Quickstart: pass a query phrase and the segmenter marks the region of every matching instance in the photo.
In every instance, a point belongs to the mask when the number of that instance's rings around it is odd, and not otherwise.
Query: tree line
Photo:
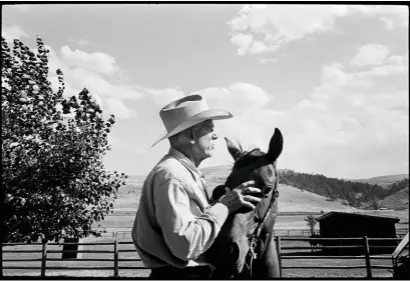
[[[388,188],[384,188],[378,185],[366,183],[349,181],[335,178],[328,178],[320,174],[314,174],[298,173],[291,170],[283,170],[285,171],[280,171],[279,178],[280,183],[290,185],[328,198],[332,200],[344,200],[348,202],[348,204],[354,207],[360,207],[364,204],[374,202],[383,199],[396,192],[409,186],[409,181],[407,178],[392,184]]]

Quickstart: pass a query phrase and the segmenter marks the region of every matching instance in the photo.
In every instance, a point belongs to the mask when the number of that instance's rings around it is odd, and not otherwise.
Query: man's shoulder
[[[155,176],[155,178],[159,179],[162,181],[172,180],[185,181],[186,179],[187,173],[186,169],[176,158],[171,155],[167,155],[155,166],[151,172],[151,176]]]

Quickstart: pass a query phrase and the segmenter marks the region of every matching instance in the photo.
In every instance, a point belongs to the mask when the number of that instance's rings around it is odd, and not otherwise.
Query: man
[[[253,186],[254,182],[246,182],[234,190],[226,189],[226,194],[217,202],[210,205],[210,197],[205,187],[203,177],[198,167],[203,160],[212,156],[217,135],[215,134],[213,120],[227,119],[233,117],[229,112],[218,109],[209,109],[203,97],[199,95],[191,95],[175,101],[162,108],[160,116],[168,133],[158,141],[168,138],[171,146],[169,151],[152,170],[145,180],[142,191],[139,206],[132,230],[132,238],[141,259],[146,267],[151,268],[150,279],[205,279],[210,277],[212,266],[207,262],[205,254],[215,240],[228,215],[245,206],[252,208],[260,199],[250,195],[260,192]]]

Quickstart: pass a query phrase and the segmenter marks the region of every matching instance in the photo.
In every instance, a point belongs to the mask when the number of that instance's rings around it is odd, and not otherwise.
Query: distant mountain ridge
[[[408,174],[399,174],[395,175],[391,175],[381,176],[365,179],[351,179],[348,181],[361,182],[372,184],[375,184],[381,186],[385,188],[389,187],[390,185],[394,183],[402,180],[406,178],[407,178],[408,180],[409,176]]]

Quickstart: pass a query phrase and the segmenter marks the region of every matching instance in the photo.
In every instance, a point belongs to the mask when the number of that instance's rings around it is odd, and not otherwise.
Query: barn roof
[[[378,216],[374,215],[370,215],[358,213],[337,212],[336,212],[333,211],[316,218],[317,221],[320,221],[328,218],[332,216],[354,216],[366,218],[381,219],[394,221],[396,223],[400,221],[400,219],[396,217]]]

